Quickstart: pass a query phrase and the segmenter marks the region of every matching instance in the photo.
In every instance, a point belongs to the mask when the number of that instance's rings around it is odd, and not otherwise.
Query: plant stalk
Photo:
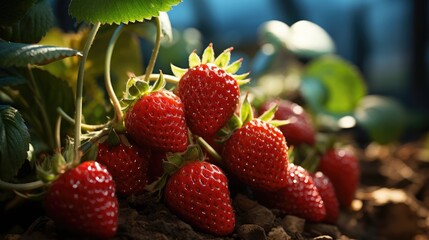
[[[224,162],[222,158],[211,145],[206,142],[202,137],[198,137],[197,140],[197,141],[201,146],[201,147],[207,151],[207,153],[215,159],[217,163],[220,167],[224,167],[225,166]]]
[[[115,44],[122,30],[124,25],[121,23],[115,30],[111,38],[106,52],[105,67],[105,87],[113,106],[115,114],[115,116],[113,120],[114,123],[121,123],[123,120],[123,114],[122,112],[120,103],[114,91],[111,80],[111,75],[110,68],[112,55]]]
[[[74,146],[75,154],[73,162],[73,166],[77,166],[80,162],[81,155],[79,150],[81,133],[82,110],[83,98],[83,86],[85,66],[89,51],[101,24],[100,22],[97,22],[92,28],[88,36],[84,46],[83,55],[79,65],[76,92],[76,97],[75,102],[76,100],[75,124],[75,141]]]
[[[163,72],[163,76],[166,81],[167,82],[176,85],[179,83],[180,79],[177,77],[172,75],[164,74]],[[147,81],[157,81],[160,76],[160,74],[150,74],[150,75],[147,79],[146,75],[138,76],[138,78],[142,78],[146,80]]]
[[[35,189],[42,187],[46,185],[45,183],[39,180],[34,182],[18,184],[5,182],[1,180],[0,181],[0,189],[10,190],[23,191],[27,191]]]
[[[149,78],[153,71],[155,63],[156,60],[159,52],[161,41],[161,33],[162,35],[161,23],[159,17],[154,17],[156,26],[156,30],[157,30],[156,34],[156,38],[154,48],[149,62],[145,72],[145,79],[144,79],[147,83],[149,80]]]

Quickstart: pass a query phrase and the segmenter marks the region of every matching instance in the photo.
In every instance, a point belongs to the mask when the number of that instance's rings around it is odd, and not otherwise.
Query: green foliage
[[[0,178],[4,180],[9,180],[16,175],[18,171],[26,159],[30,141],[30,135],[22,117],[17,110],[9,106],[0,105]]]
[[[79,21],[85,21],[91,23],[101,22],[103,24],[110,24],[117,23],[115,24],[134,22],[152,18],[152,17],[159,16],[159,12],[170,10],[174,5],[180,4],[181,0],[129,0],[125,1],[105,0],[94,0],[90,1],[84,0],[72,0],[69,7],[69,13]]]
[[[12,17],[9,21],[5,20],[6,24],[13,22],[13,24],[0,27],[0,37],[5,40],[9,41],[25,43],[37,43],[54,24],[54,15],[50,6],[46,0],[32,1],[25,0],[23,1],[8,1],[14,3],[7,3],[12,9],[16,9],[20,12],[16,15],[18,16],[24,12],[26,13],[16,21],[16,17]],[[9,11],[6,16],[16,13],[7,8],[2,11]]]
[[[406,122],[406,112],[402,105],[397,101],[391,98],[382,96],[370,95],[363,98],[355,112],[355,117],[358,123],[368,134],[372,140],[382,144],[386,144],[398,140],[403,132]]]
[[[26,0],[14,1],[2,0],[0,3],[0,25],[3,26],[9,26],[15,23],[21,19],[33,5],[36,1],[37,0]]]
[[[42,65],[68,57],[75,56],[81,54],[76,50],[72,49],[63,47],[48,46],[42,45],[28,44],[8,42],[0,41],[0,67],[9,67],[13,66],[18,67],[24,67],[30,64],[38,65]]]
[[[25,77],[24,77],[18,69],[14,68],[0,68],[0,87],[10,86],[14,86],[22,84],[24,84],[26,81]]]
[[[329,56],[325,56],[312,61],[306,68],[303,74],[303,79],[301,87],[301,92],[311,108],[317,112],[326,112],[335,115],[341,116],[353,112],[359,102],[366,93],[366,86],[360,74],[354,66],[339,57]]]
[[[22,114],[28,125],[31,126],[31,134],[37,139],[41,140],[43,144],[35,144],[36,152],[53,150],[55,146],[53,142],[55,129],[55,125],[58,115],[56,108],[61,107],[68,115],[73,116],[74,110],[74,97],[72,89],[67,82],[56,77],[46,71],[39,69],[31,69],[31,75],[25,70],[21,70],[21,75],[26,77],[27,84],[18,85],[12,88],[19,94],[10,96],[17,106]],[[63,138],[69,127],[71,125],[65,122],[62,124]]]

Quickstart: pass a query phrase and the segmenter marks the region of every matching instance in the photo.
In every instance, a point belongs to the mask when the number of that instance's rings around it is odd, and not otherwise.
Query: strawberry
[[[48,215],[60,226],[73,232],[88,236],[99,238],[108,238],[115,235],[117,228],[118,202],[115,193],[115,187],[112,177],[105,167],[94,161],[88,161],[82,163],[75,168],[68,170],[57,178],[51,185],[47,191],[45,201],[45,208]]]
[[[357,157],[352,151],[347,148],[343,147],[334,147],[327,150],[322,156],[320,160],[319,169],[321,171],[329,178],[333,185],[335,189],[336,195],[341,206],[346,208],[350,207],[350,205],[354,198],[355,194],[359,181],[360,170]]]
[[[188,132],[184,112],[184,106],[180,98],[171,92],[166,90],[160,90],[145,94],[140,98],[127,110],[125,118],[125,126],[130,137],[133,140],[140,145],[146,145],[155,148],[155,149],[170,152],[181,152],[187,149],[188,143]]]
[[[96,161],[104,165],[112,176],[116,185],[116,190],[118,194],[126,196],[132,194],[140,194],[144,192],[144,187],[148,184],[149,176],[148,168],[150,157],[150,151],[146,148],[138,147],[134,145],[130,145],[128,146],[122,143],[112,146],[105,142],[98,144],[98,149]]]
[[[276,100],[269,100],[264,103],[259,109],[262,113],[274,105],[278,103],[278,109],[275,114],[274,119],[281,120],[289,120],[290,123],[279,127],[286,139],[289,145],[298,145],[303,144],[314,145],[315,141],[315,131],[309,116],[301,106],[287,100],[280,99]]]
[[[239,60],[229,65],[230,53],[232,49],[228,49],[216,59],[214,59],[214,53],[211,43],[203,53],[202,62],[195,52],[190,55],[190,69],[180,69],[172,65],[172,69],[176,76],[180,77],[178,89],[178,94],[183,102],[185,107],[185,115],[188,126],[192,133],[202,137],[213,136],[226,124],[233,114],[239,103],[240,91],[239,84],[247,82],[246,80],[240,80],[248,75],[246,74],[239,76],[233,75],[239,68],[242,60]]]
[[[325,176],[322,172],[318,171],[318,172],[311,174],[311,176],[316,187],[324,203],[326,210],[326,215],[324,220],[323,221],[328,223],[335,224],[338,218],[339,212],[339,205],[335,192],[335,190],[331,182],[328,177]]]
[[[260,119],[252,119],[234,132],[224,145],[222,156],[228,168],[236,177],[249,186],[259,190],[272,191],[282,188],[287,184],[287,175],[288,157],[287,152],[288,148],[284,137],[279,129]]]
[[[170,177],[165,188],[164,195],[166,204],[174,213],[193,226],[208,233],[222,236],[230,234],[234,230],[235,224],[235,215],[231,203],[230,195],[228,187],[228,181],[222,170],[215,165],[201,161],[194,161],[186,163],[176,172]]]
[[[256,195],[259,201],[266,206],[280,210],[284,214],[288,214],[297,216],[313,222],[319,222],[325,219],[326,212],[323,200],[314,184],[313,180],[307,171],[299,165],[289,164],[287,181],[287,185],[283,188],[277,191],[271,192],[265,192],[255,191]]]

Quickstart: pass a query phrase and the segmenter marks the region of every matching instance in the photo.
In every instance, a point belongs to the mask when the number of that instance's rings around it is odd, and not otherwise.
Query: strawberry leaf
[[[278,102],[277,104],[273,104],[273,106],[271,106],[268,110],[261,114],[258,118],[262,120],[263,121],[268,122],[272,120],[273,119],[278,108]]]
[[[30,139],[30,135],[22,117],[18,111],[10,106],[0,105],[0,178],[7,181],[14,177],[25,161],[27,157],[27,152],[29,149]]]
[[[318,58],[305,67],[304,78],[301,84],[301,92],[305,99],[313,110],[331,113],[337,115],[344,115],[349,114],[354,111],[357,106],[359,101],[366,95],[366,86],[362,77],[357,69],[353,65],[338,57],[330,56]]]
[[[21,0],[19,1],[2,1],[0,11],[0,25],[7,26],[9,26],[15,23],[21,19],[33,5],[34,4],[36,0]]]
[[[163,72],[161,72],[158,79],[156,81],[153,86],[152,86],[150,91],[153,92],[158,91],[164,88],[166,84],[166,82],[162,73]]]
[[[69,6],[69,13],[79,21],[85,21],[93,24],[99,22],[103,24],[111,24],[116,23],[116,24],[140,21],[154,17],[159,16],[159,12],[164,11],[168,11],[175,5],[179,4],[182,0],[165,0],[161,1],[157,0],[129,0],[125,1],[105,0],[94,0],[90,1],[84,0],[72,0]]]
[[[5,86],[13,86],[23,84],[27,81],[26,80],[25,78],[17,69],[13,68],[0,68],[0,87]]]
[[[9,67],[13,66],[20,67],[25,67],[29,64],[42,65],[62,59],[73,56],[79,56],[81,55],[79,51],[73,49],[62,47],[51,46],[37,45],[18,43],[0,41],[0,67]]]
[[[5,40],[14,42],[29,43],[35,43],[40,41],[41,39],[54,24],[54,15],[48,1],[44,0],[32,1],[35,2],[26,12],[25,15],[12,25],[4,29],[0,30],[0,37]],[[0,8],[4,8],[3,3]],[[7,12],[11,10],[6,8]],[[14,14],[14,12],[10,12]]]

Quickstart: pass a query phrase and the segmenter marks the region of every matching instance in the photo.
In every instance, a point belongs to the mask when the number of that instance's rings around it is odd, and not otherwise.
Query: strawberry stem
[[[149,62],[145,72],[145,79],[144,79],[147,83],[149,80],[149,78],[153,71],[155,63],[156,60],[159,52],[161,41],[161,33],[162,35],[161,23],[159,17],[154,17],[155,22],[156,26],[156,30],[157,30],[155,43],[153,51]]]
[[[206,142],[202,137],[198,137],[197,139],[197,143],[201,145],[201,147],[205,149],[210,155],[211,156],[215,159],[218,165],[222,167],[225,165],[222,158],[211,145]]]
[[[79,65],[77,82],[76,93],[76,97],[75,102],[76,100],[75,124],[75,141],[74,146],[75,154],[73,162],[73,166],[77,166],[80,162],[81,154],[79,147],[80,146],[81,128],[82,115],[83,95],[83,86],[85,66],[89,51],[101,24],[100,22],[97,22],[92,28],[85,43],[83,51],[83,55]]]
[[[94,131],[102,129],[106,127],[111,123],[109,121],[108,123],[96,125],[93,125],[81,123],[81,129],[88,131]],[[60,115],[63,118],[67,121],[74,125],[75,124],[75,120],[72,118],[59,107],[58,106],[57,111]]]
[[[26,191],[36,189],[45,186],[45,184],[44,182],[40,180],[28,183],[24,183],[20,184],[4,182],[5,181],[0,180],[0,188],[2,189],[9,190],[22,191]]]
[[[108,45],[106,53],[105,66],[105,87],[113,106],[115,114],[115,117],[112,122],[119,123],[123,121],[123,114],[122,112],[120,103],[116,95],[112,86],[110,72],[110,68],[112,55],[115,44],[122,30],[124,25],[120,24],[115,30],[112,36]]]

